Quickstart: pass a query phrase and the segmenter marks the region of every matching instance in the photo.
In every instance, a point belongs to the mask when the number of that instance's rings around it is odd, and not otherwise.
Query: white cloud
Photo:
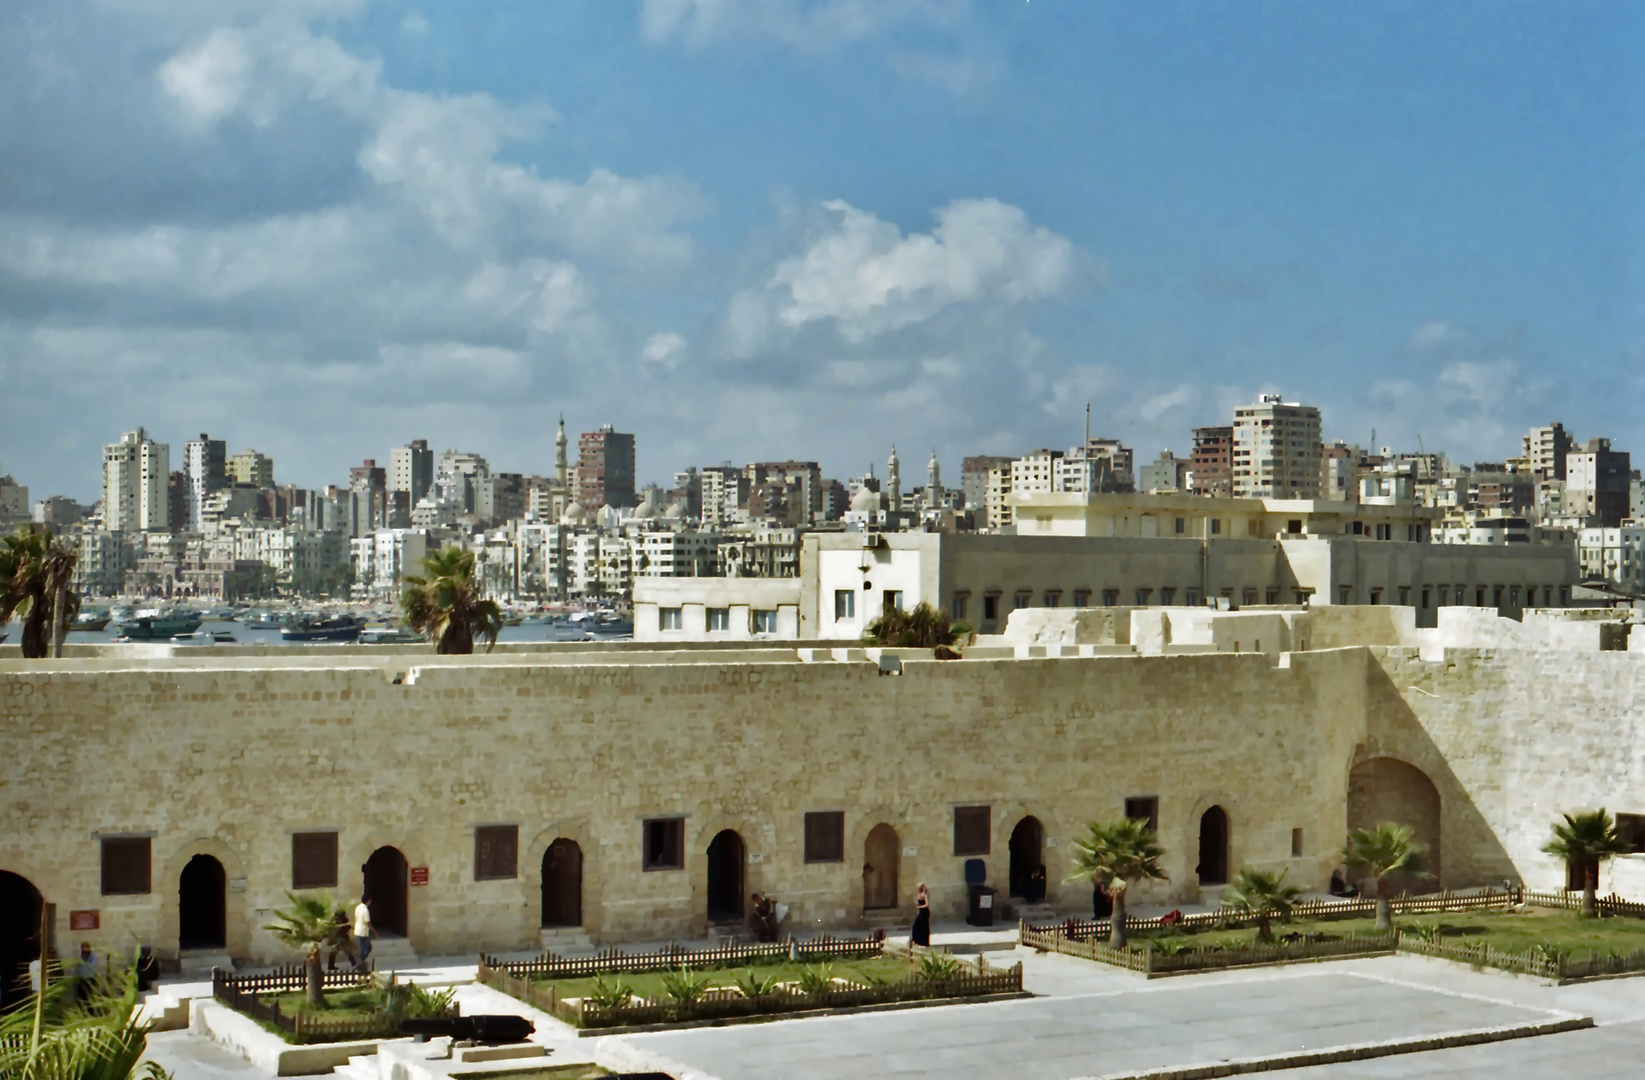
[[[641,353],[643,360],[671,369],[686,359],[687,343],[683,336],[674,332],[662,332],[650,336],[646,341]]]
[[[842,44],[872,37],[900,24],[951,25],[964,17],[968,7],[966,0],[643,0],[640,15],[642,33],[653,44],[677,40],[694,47],[725,39],[768,39],[806,51],[826,51]]]
[[[1445,321],[1428,321],[1418,326],[1411,336],[1408,344],[1411,349],[1418,351],[1430,350],[1453,343],[1463,335]]]
[[[1442,383],[1457,387],[1477,404],[1484,405],[1498,401],[1514,386],[1515,362],[1505,359],[1487,361],[1457,361],[1447,365],[1441,370],[1439,378]]]
[[[430,31],[430,23],[426,16],[418,10],[411,10],[402,19],[400,25],[401,32],[411,36],[423,37]]]
[[[176,101],[190,121],[201,126],[214,124],[240,107],[245,97],[253,60],[240,32],[220,28],[192,48],[174,56],[159,67],[158,78],[162,86]]]
[[[901,51],[889,53],[887,60],[893,70],[909,81],[923,83],[959,97],[966,97],[986,89],[999,82],[1005,71],[1004,62],[996,57],[981,58],[959,55]]]
[[[1199,395],[1196,388],[1186,385],[1182,385],[1170,390],[1144,399],[1139,406],[1139,412],[1143,419],[1153,421],[1168,411],[1193,405],[1198,401]]]
[[[1012,304],[1047,298],[1062,289],[1073,273],[1075,250],[1070,241],[1032,223],[1021,209],[992,199],[958,200],[937,211],[933,232],[904,237],[898,227],[836,199],[823,205],[834,218],[803,254],[776,266],[769,285],[779,296],[776,315],[785,326],[797,328],[813,322],[832,320],[846,339],[854,343],[930,318],[956,305],[986,303]]]

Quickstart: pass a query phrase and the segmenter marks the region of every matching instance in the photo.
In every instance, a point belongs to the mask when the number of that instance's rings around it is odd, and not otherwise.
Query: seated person
[[[1024,891],[1024,899],[1030,903],[1038,903],[1044,900],[1046,893],[1047,881],[1045,864],[1041,863],[1030,875]]]
[[[1332,873],[1328,889],[1330,895],[1334,897],[1352,898],[1360,895],[1358,889],[1346,883],[1343,871],[1339,868]]]
[[[777,937],[776,905],[768,898],[757,892],[751,895],[752,907],[749,918],[751,927],[758,942],[775,942]]]

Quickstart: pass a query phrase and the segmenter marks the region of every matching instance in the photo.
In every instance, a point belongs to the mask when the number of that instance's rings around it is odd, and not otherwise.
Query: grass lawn
[[[279,995],[274,998],[283,1014],[294,1015],[301,1013],[334,1020],[355,1019],[365,1019],[380,1009],[384,1002],[384,993],[379,988],[328,989],[324,994],[325,1004],[322,1009],[313,1009],[308,1004],[306,994],[301,991]]]
[[[869,984],[875,979],[882,981],[901,981],[915,972],[917,967],[906,960],[877,957],[834,961],[830,965],[833,977]],[[711,987],[732,986],[750,972],[756,973],[762,978],[776,978],[781,981],[797,980],[801,971],[818,970],[822,965],[783,961],[765,964],[733,966],[705,970]],[[601,976],[607,984],[614,985],[620,981],[632,989],[636,995],[654,1001],[667,1001],[663,980],[667,971],[631,974],[621,973]],[[586,978],[536,981],[535,985],[545,991],[551,986],[560,998],[586,996],[597,980]]]
[[[1487,942],[1491,948],[1521,954],[1543,944],[1553,945],[1579,960],[1595,953],[1602,956],[1614,950],[1630,952],[1645,948],[1645,920],[1623,918],[1581,919],[1576,912],[1532,908],[1522,912],[1478,911],[1395,917],[1396,927],[1407,932],[1423,928],[1436,928],[1442,942],[1453,944]],[[1339,920],[1300,920],[1272,925],[1276,940],[1293,933],[1316,934],[1329,938],[1346,938],[1350,933],[1363,936],[1375,933],[1373,917]],[[1139,948],[1159,939],[1186,941],[1193,945],[1230,945],[1252,941],[1257,937],[1256,927],[1234,930],[1203,929],[1188,933],[1154,930],[1131,934]]]

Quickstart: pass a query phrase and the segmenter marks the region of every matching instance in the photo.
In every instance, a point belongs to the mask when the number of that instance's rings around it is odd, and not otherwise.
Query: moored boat
[[[282,641],[297,643],[343,642],[354,642],[359,639],[365,627],[365,619],[347,613],[333,616],[308,616],[281,627]]]
[[[175,636],[192,634],[199,629],[203,621],[200,615],[192,610],[180,608],[164,609],[139,609],[128,621],[115,623],[114,630],[118,636],[129,641],[169,641]]]

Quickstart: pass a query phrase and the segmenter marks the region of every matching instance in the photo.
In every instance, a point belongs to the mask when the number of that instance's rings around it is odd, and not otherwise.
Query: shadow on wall
[[[1505,879],[1522,880],[1506,849],[1387,670],[1369,653],[1367,657],[1367,739],[1356,747],[1347,775],[1348,828],[1364,827],[1386,819],[1411,826],[1435,854],[1436,877],[1405,882],[1412,892],[1500,884]],[[1479,753],[1497,753],[1495,747],[1479,747]]]

